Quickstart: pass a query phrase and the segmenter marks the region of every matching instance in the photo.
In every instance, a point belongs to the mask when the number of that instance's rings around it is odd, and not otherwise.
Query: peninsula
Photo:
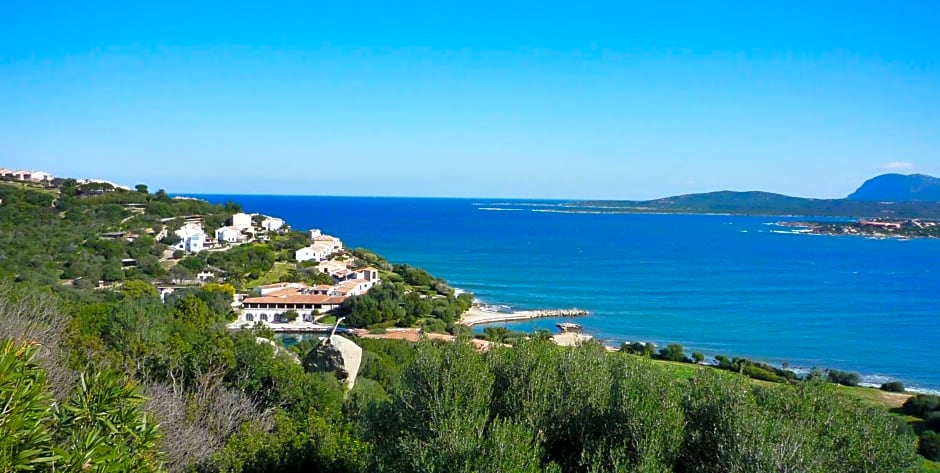
[[[841,199],[826,199],[804,198],[759,191],[736,192],[726,191],[682,195],[643,201],[579,201],[562,204],[566,211],[576,213],[678,213],[824,217],[913,219],[927,219],[940,220],[940,199],[935,199],[940,185],[940,179],[921,175],[883,175],[869,180],[851,195]]]
[[[806,233],[822,235],[839,236],[859,236],[880,239],[904,239],[927,238],[940,238],[940,221],[915,219],[902,220],[894,219],[859,219],[854,221],[844,222],[804,221],[788,221],[776,222],[780,226],[804,229]]]

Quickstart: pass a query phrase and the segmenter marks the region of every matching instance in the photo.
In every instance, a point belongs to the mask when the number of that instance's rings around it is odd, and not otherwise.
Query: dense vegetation
[[[198,213],[210,229],[239,209],[148,193],[145,187],[129,192],[65,182],[50,190],[0,184],[0,250],[3,254],[0,289],[0,423],[0,471],[340,472],[541,471],[563,472],[918,471],[915,434],[900,428],[885,411],[841,396],[827,383],[786,379],[788,384],[756,385],[733,373],[698,367],[690,380],[679,379],[663,365],[630,353],[608,353],[597,343],[571,349],[555,346],[543,332],[526,337],[493,327],[486,335],[494,341],[514,343],[479,354],[463,336],[453,343],[355,340],[365,351],[356,387],[347,391],[332,373],[306,372],[298,361],[314,346],[310,340],[285,350],[267,329],[228,331],[232,293],[250,280],[271,275],[306,241],[298,231],[269,236],[267,242],[176,258],[153,235]],[[347,254],[355,266],[377,266],[385,281],[365,296],[350,298],[342,313],[358,326],[421,325],[438,329],[453,322],[471,300],[421,269],[392,264],[364,249]],[[162,300],[149,282],[183,277],[209,268],[227,281],[178,290]],[[643,345],[630,348],[666,360],[690,361],[678,344],[655,349]],[[906,406],[930,427],[937,403],[928,397]],[[920,431],[919,449],[927,455],[936,448],[936,434]],[[729,371],[770,368],[757,363],[730,359]],[[317,278],[301,264],[277,278]],[[94,291],[86,282],[100,279],[113,283]],[[158,260],[151,272],[140,265],[149,256]],[[136,268],[120,264],[128,258],[137,260]]]

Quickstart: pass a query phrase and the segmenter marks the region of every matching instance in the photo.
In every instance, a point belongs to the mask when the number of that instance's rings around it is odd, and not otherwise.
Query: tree
[[[906,400],[902,407],[902,411],[907,414],[923,418],[930,412],[940,410],[940,397],[935,395],[921,394],[916,394],[916,395]]]
[[[830,382],[846,386],[858,386],[862,379],[858,373],[835,370],[826,370],[826,374]]]
[[[294,310],[289,310],[279,315],[280,319],[286,322],[293,322],[299,318],[298,312]]]
[[[692,354],[692,358],[694,362],[694,363],[699,364],[703,362],[705,358],[704,354],[700,352],[693,352]]]
[[[685,356],[683,347],[679,344],[670,344],[659,351],[658,358],[664,360],[678,362],[691,362],[691,360]]]
[[[135,187],[136,192],[144,194],[149,194],[148,186],[145,184],[137,184]]]
[[[940,461],[940,436],[936,432],[929,430],[920,433],[918,445],[918,452],[927,459],[933,461]]]
[[[158,295],[157,289],[152,285],[144,281],[138,280],[129,280],[124,282],[121,288],[121,294],[126,298],[138,299],[146,296],[155,297]]]
[[[905,392],[905,387],[903,383],[899,381],[894,381],[883,383],[880,387],[881,391],[901,393]]]
[[[173,281],[177,283],[181,283],[188,280],[191,280],[195,277],[195,273],[186,267],[179,264],[177,264],[168,269],[168,274]]]

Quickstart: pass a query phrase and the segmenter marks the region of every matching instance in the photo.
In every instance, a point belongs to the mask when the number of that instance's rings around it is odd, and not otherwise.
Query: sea
[[[909,388],[930,392],[940,391],[940,373],[935,356],[940,343],[940,240],[902,240],[808,234],[775,224],[800,217],[660,214],[613,214],[586,210],[573,213],[559,201],[478,199],[229,195],[195,195],[211,202],[235,201],[248,211],[284,218],[295,230],[318,229],[342,238],[347,247],[365,247],[390,260],[424,268],[453,286],[473,293],[480,302],[505,309],[582,308],[591,314],[576,320],[592,336],[613,347],[627,341],[682,344],[687,353],[744,357],[804,372],[817,367],[859,372],[868,385],[899,379]],[[535,320],[500,324],[515,330],[555,329],[558,319]]]

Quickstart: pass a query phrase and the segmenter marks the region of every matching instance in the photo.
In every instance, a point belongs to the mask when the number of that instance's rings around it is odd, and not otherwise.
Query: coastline
[[[480,306],[475,306],[463,313],[458,323],[466,326],[470,326],[502,322],[507,322],[529,320],[539,318],[568,318],[589,315],[588,311],[576,308],[564,309],[526,310],[522,311],[502,312],[494,312],[481,309]]]

